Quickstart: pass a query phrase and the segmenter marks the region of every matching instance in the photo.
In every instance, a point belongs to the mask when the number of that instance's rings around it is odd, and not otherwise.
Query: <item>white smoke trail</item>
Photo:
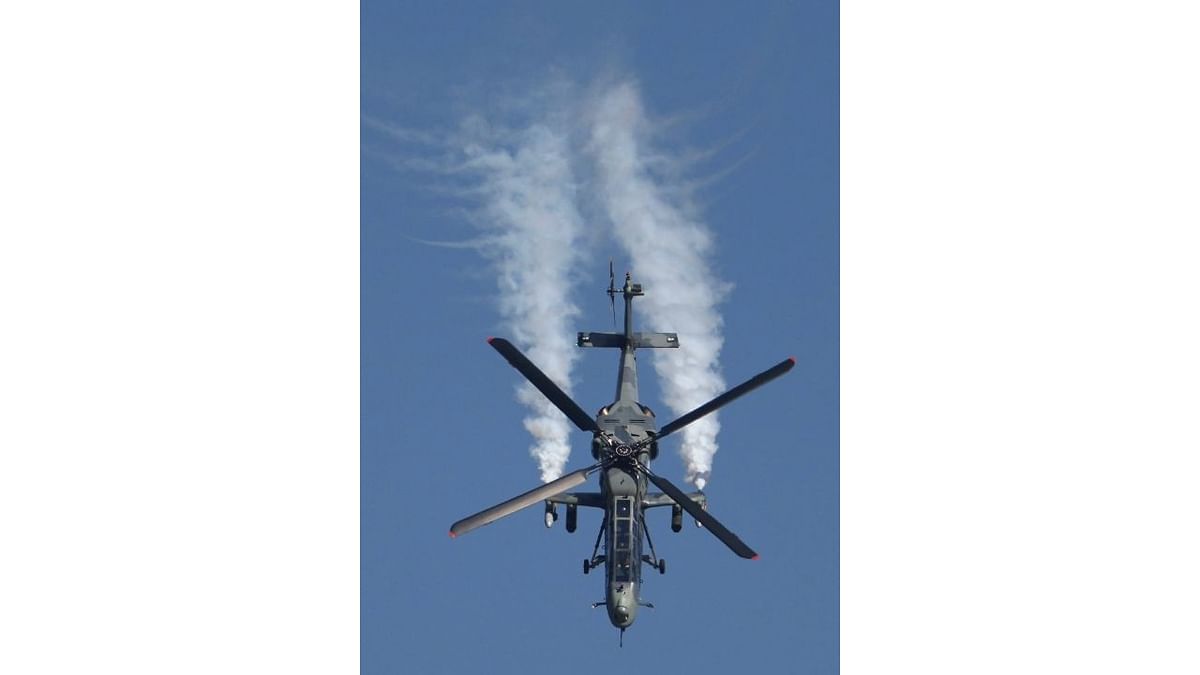
[[[491,233],[480,250],[493,259],[498,272],[499,310],[518,347],[569,395],[570,375],[576,355],[572,323],[580,311],[570,302],[571,277],[581,258],[582,219],[578,212],[566,127],[545,119],[514,133],[500,133],[476,118],[465,126],[461,144],[466,160],[462,168],[478,177],[482,209],[478,224]],[[562,476],[570,451],[569,436],[572,428],[564,415],[527,381],[518,388],[518,399],[532,411],[523,424],[536,441],[529,451],[538,463],[543,482]]]
[[[569,300],[574,271],[581,266],[590,239],[577,204],[597,202],[622,246],[629,252],[637,279],[645,284],[649,294],[638,304],[650,330],[679,332],[681,348],[653,352],[666,405],[678,416],[713,398],[726,388],[718,366],[722,321],[715,308],[728,288],[708,270],[712,236],[698,218],[686,182],[677,177],[688,163],[686,157],[656,154],[649,141],[653,135],[634,85],[622,82],[581,100],[573,83],[560,79],[526,93],[522,110],[537,110],[530,125],[515,131],[493,127],[480,117],[469,118],[455,140],[460,157],[435,164],[448,173],[466,172],[478,181],[469,192],[482,203],[477,221],[486,233],[482,238],[453,244],[476,249],[493,260],[499,275],[500,311],[517,345],[569,394],[576,353],[573,321],[580,312]],[[570,422],[528,383],[522,383],[517,396],[532,412],[523,422],[535,440],[530,453],[537,459],[543,482],[562,476],[569,453]],[[710,477],[720,424],[714,413],[680,431],[688,481],[702,489]],[[571,166],[583,158],[591,174],[578,179]],[[580,132],[587,140],[585,154],[572,142]],[[410,134],[401,134],[400,141],[413,142]]]
[[[715,307],[729,287],[716,279],[707,262],[713,239],[704,225],[698,221],[686,187],[668,176],[655,173],[651,168],[669,160],[653,152],[648,143],[650,131],[636,87],[622,82],[601,92],[592,105],[589,151],[595,160],[600,199],[618,238],[631,257],[634,275],[645,284],[647,295],[640,303],[649,326],[656,331],[673,331],[679,333],[680,348],[655,350],[654,365],[662,383],[664,400],[676,415],[682,414],[720,394],[726,386],[719,372],[718,356],[724,340],[721,334],[722,320]],[[680,452],[685,462],[687,479],[702,490],[710,476],[720,427],[715,413],[684,427]]]

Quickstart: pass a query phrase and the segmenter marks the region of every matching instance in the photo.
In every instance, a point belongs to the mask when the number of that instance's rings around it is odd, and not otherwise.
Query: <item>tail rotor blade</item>
[[[593,418],[589,415],[513,345],[503,338],[489,338],[488,343],[495,349],[515,368],[523,375],[581,430],[598,433],[602,431]]]
[[[573,472],[499,504],[454,523],[450,529],[450,536],[455,537],[488,524],[522,509],[586,482],[588,475],[601,465],[597,464],[590,467]]]
[[[751,559],[758,559],[758,554],[750,548],[735,535],[699,505],[666,479],[651,473],[642,466],[643,471],[649,480],[684,509],[690,515],[736,554],[742,558]]]
[[[689,412],[662,427],[654,438],[660,439],[684,427],[753,390],[788,372],[795,364],[795,358],[789,358],[772,367]]]
[[[614,331],[616,328],[615,301],[616,290],[615,287],[615,275],[614,270],[613,261],[610,257],[610,285],[608,290],[608,294],[610,297],[610,304],[612,312]]]

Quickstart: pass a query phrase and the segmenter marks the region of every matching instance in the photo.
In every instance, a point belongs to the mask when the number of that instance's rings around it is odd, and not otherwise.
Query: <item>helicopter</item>
[[[592,434],[591,453],[596,462],[452,524],[449,534],[452,539],[542,501],[545,505],[545,527],[551,527],[558,517],[557,504],[566,506],[566,531],[577,530],[577,510],[579,506],[603,509],[604,517],[590,558],[583,560],[583,574],[603,565],[605,569],[605,599],[591,607],[605,606],[612,625],[621,630],[621,645],[625,631],[634,623],[639,606],[654,607],[640,598],[643,562],[664,575],[667,561],[657,556],[644,518],[647,508],[672,506],[672,531],[680,532],[684,511],[740,557],[755,560],[760,556],[707,511],[707,499],[703,492],[686,493],[648,467],[657,456],[659,441],[749,392],[790,371],[796,362],[790,357],[657,429],[653,410],[639,402],[635,352],[641,348],[679,348],[678,334],[633,332],[632,301],[645,293],[627,272],[623,288],[615,288],[611,261],[608,293],[615,320],[615,299],[618,294],[624,298],[624,333],[578,333],[578,347],[621,349],[615,401],[601,408],[595,417],[589,415],[510,342],[494,336],[486,341],[581,430]],[[566,492],[599,471],[600,492]],[[662,492],[648,492],[649,482]],[[649,551],[643,554],[643,538]],[[598,554],[603,540],[604,553]]]

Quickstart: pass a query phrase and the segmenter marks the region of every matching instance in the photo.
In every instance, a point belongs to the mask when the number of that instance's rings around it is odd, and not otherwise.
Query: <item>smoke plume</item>
[[[516,344],[556,383],[570,395],[572,362],[577,358],[573,324],[580,311],[569,299],[573,271],[580,265],[582,220],[576,206],[576,186],[572,173],[567,128],[548,117],[515,131],[497,130],[477,117],[465,122],[458,144],[465,159],[460,168],[477,177],[481,211],[476,219],[486,236],[479,250],[493,260],[498,274],[499,310]],[[535,440],[529,451],[537,461],[544,482],[561,477],[570,452],[569,437],[572,428],[564,415],[527,381],[518,386],[518,399],[531,410],[523,424]]]
[[[467,117],[449,143],[450,155],[432,161],[419,153],[402,161],[403,168],[443,173],[447,178],[470,181],[457,194],[470,197],[479,208],[469,214],[482,233],[468,242],[437,243],[475,249],[492,261],[498,276],[499,307],[506,329],[523,352],[570,395],[572,368],[577,355],[574,337],[579,310],[570,300],[576,274],[604,231],[584,226],[583,208],[592,223],[605,223],[629,257],[636,280],[645,284],[648,294],[637,303],[639,327],[680,334],[680,348],[651,351],[665,403],[676,417],[715,397],[726,388],[719,371],[722,320],[716,308],[728,289],[709,269],[712,236],[700,219],[684,175],[695,158],[656,149],[656,130],[644,113],[636,86],[628,81],[603,81],[585,94],[571,81],[558,78],[513,97],[501,97],[492,120],[478,115]],[[535,439],[531,451],[546,482],[562,476],[569,455],[572,424],[529,383],[522,382],[516,395],[530,411],[523,424]],[[679,431],[687,480],[702,489],[710,476],[720,426],[714,413]],[[373,121],[371,125],[403,144],[446,148],[445,140]],[[523,122],[501,127],[497,120],[512,122],[514,111]]]
[[[594,159],[598,194],[618,240],[630,255],[636,278],[646,285],[647,295],[639,301],[641,320],[653,330],[678,332],[680,348],[654,350],[654,365],[660,379],[665,403],[679,416],[720,394],[726,388],[717,362],[722,344],[722,320],[715,307],[729,288],[709,270],[708,257],[712,244],[711,234],[699,220],[685,184],[673,177],[678,167],[649,144],[653,129],[645,117],[636,87],[629,83],[619,83],[600,92],[591,106],[589,154]],[[682,429],[681,454],[686,466],[686,479],[702,490],[710,475],[720,426],[716,414],[711,414]]]

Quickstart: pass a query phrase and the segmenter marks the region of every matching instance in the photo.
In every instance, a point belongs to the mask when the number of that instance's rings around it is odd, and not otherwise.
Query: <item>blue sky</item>
[[[366,3],[362,9],[362,663],[364,672],[516,672],[543,664],[600,673],[634,658],[639,667],[726,673],[751,663],[772,671],[835,672],[838,664],[838,112],[837,4],[773,3],[735,12],[717,3],[644,9],[630,2],[597,9],[536,3],[417,5]],[[666,187],[690,186],[689,220],[714,236],[707,262],[716,283],[732,284],[718,310],[724,321],[720,371],[730,386],[791,355],[798,359],[793,373],[723,410],[708,493],[713,513],[763,555],[758,562],[740,560],[700,529],[670,533],[666,513],[651,512],[649,523],[659,555],[670,561],[667,575],[648,578],[643,595],[658,608],[642,613],[619,652],[616,632],[590,603],[602,597],[599,577],[581,575],[580,561],[591,552],[600,513],[581,512],[578,533],[544,529],[536,507],[454,541],[445,536],[450,522],[538,484],[539,476],[514,390],[520,378],[483,340],[504,333],[493,263],[471,248],[432,246],[421,241],[470,241],[488,230],[476,176],[451,172],[466,120],[486,120],[489,129],[527,129],[550,111],[586,116],[593,96],[615,82],[632,86],[652,127],[653,149],[683,173],[657,178]],[[613,321],[603,289],[611,256],[621,272],[632,264],[607,223],[587,210],[596,186],[578,178],[586,240],[571,274],[570,300],[580,309],[568,330],[609,330]],[[574,397],[592,411],[611,399],[617,354],[594,349],[579,355],[574,367]],[[669,421],[650,357],[640,360],[643,399]],[[684,468],[675,442],[665,443],[655,471],[683,484]],[[567,470],[587,465],[587,436],[576,431]]]

